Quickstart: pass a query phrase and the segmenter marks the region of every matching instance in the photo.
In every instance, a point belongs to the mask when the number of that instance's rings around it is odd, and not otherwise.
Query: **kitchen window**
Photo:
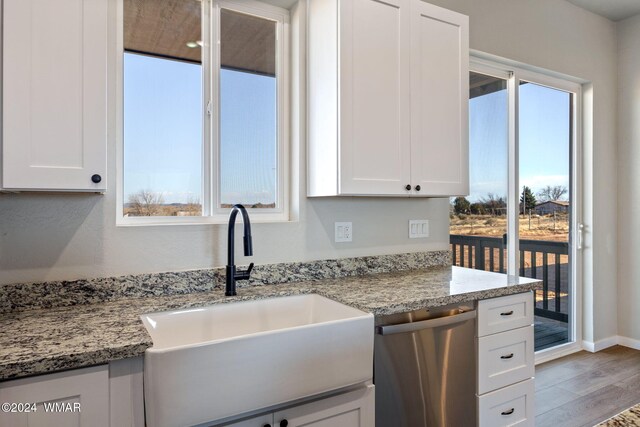
[[[123,0],[121,14],[122,68],[121,139],[119,154],[118,216],[120,224],[197,223],[217,223],[226,221],[230,207],[237,203],[244,204],[256,221],[288,221],[288,33],[289,11],[257,1],[197,0]]]

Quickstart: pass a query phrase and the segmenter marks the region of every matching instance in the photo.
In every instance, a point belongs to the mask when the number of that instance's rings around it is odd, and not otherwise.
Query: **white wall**
[[[640,254],[640,222],[638,218],[640,211],[640,201],[637,196],[640,192],[640,15],[618,22],[618,128],[619,132],[618,173],[619,186],[618,221],[620,225],[618,232],[618,270],[618,335],[640,342],[640,313],[637,309],[640,305],[640,272],[637,265]]]
[[[470,15],[471,48],[581,78],[593,83],[593,136],[585,148],[584,172],[594,175],[585,182],[587,238],[585,281],[585,339],[595,341],[616,334],[616,310],[601,310],[616,305],[616,32],[614,23],[560,0],[434,0],[430,2]],[[224,265],[225,226],[152,227],[115,228],[115,202],[114,187],[115,165],[114,109],[110,107],[109,162],[109,191],[105,196],[51,195],[0,195],[0,283],[102,276],[131,273],[188,269]],[[300,197],[300,221],[293,223],[256,225],[254,235],[255,261],[261,263],[448,248],[448,218],[447,200],[363,199],[306,199],[302,190],[293,195]],[[427,218],[431,220],[431,238],[424,243],[414,243],[406,237],[406,221],[410,218]],[[352,220],[354,224],[354,243],[339,245],[332,243],[333,221]],[[300,189],[305,189],[304,148],[298,152]],[[304,135],[304,126],[294,129],[294,137]],[[302,100],[302,94],[294,95],[294,102]],[[110,93],[111,106],[115,93]]]

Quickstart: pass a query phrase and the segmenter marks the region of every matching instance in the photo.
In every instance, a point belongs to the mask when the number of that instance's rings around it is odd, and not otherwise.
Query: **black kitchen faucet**
[[[229,218],[228,229],[228,261],[226,267],[226,281],[225,296],[233,296],[237,295],[236,290],[236,280],[248,280],[254,265],[253,261],[249,266],[246,271],[236,271],[236,267],[234,261],[234,236],[235,222],[238,212],[242,213],[244,229],[243,245],[245,256],[253,256],[251,226],[248,214],[244,206],[240,204],[237,204],[232,207]]]

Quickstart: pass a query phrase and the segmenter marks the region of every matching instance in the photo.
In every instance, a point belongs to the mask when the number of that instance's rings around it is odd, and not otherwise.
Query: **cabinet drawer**
[[[530,378],[534,376],[534,330],[533,326],[521,328],[484,337],[478,338],[478,395]]]
[[[527,292],[518,294],[486,300],[482,300],[478,302],[478,336],[480,337],[513,329],[533,324],[533,292]]]
[[[479,427],[486,427],[517,426],[529,426],[533,427],[535,418],[534,409],[534,397],[535,389],[533,379],[527,380],[478,397],[478,401]]]

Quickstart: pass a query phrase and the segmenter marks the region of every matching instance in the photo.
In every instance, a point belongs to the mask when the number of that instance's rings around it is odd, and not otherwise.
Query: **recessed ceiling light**
[[[191,42],[187,42],[186,45],[189,48],[195,48],[199,47],[199,46],[198,42],[189,41]]]

